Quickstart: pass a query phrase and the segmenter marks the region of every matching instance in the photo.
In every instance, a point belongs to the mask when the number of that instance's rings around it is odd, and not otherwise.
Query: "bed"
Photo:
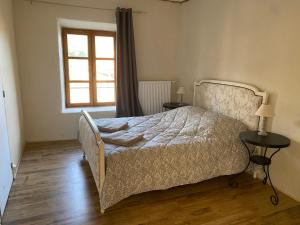
[[[266,103],[268,95],[252,86],[240,83],[212,80],[204,80],[194,83],[194,93],[193,106],[187,106],[149,116],[105,119],[92,119],[88,112],[83,112],[79,122],[80,140],[85,157],[89,163],[99,194],[101,213],[118,202],[132,195],[153,190],[162,190],[177,186],[196,183],[219,176],[235,174],[243,171],[248,161],[248,156],[238,137],[240,132],[249,129],[254,130],[258,129],[260,122],[259,117],[254,116],[256,111],[262,103]],[[124,121],[128,122],[128,131],[139,134],[144,133],[144,139],[130,147],[124,147],[103,143],[97,125],[101,120]]]

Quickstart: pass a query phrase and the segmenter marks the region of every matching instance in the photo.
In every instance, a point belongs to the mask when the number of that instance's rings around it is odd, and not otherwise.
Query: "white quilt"
[[[101,208],[105,209],[115,204],[125,198],[131,195],[148,191],[166,189],[176,186],[187,184],[196,183],[204,180],[223,175],[235,174],[243,170],[247,162],[247,154],[239,139],[239,133],[247,129],[245,125],[237,120],[232,119],[223,115],[211,112],[198,107],[189,106],[149,116],[111,119],[101,119],[95,120],[96,123],[102,120],[114,120],[127,121],[129,126],[128,130],[131,132],[144,134],[144,140],[130,147],[117,146],[109,144],[105,144],[105,151],[106,173],[103,189],[100,195],[100,200]],[[97,174],[97,168],[93,167],[93,163],[94,159],[88,159],[92,168],[93,174]]]

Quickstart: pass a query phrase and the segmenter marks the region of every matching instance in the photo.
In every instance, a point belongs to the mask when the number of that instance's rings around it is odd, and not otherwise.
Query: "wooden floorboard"
[[[269,197],[272,192],[271,188],[257,180],[253,180],[251,176],[244,174],[239,179],[240,184],[238,188],[233,189],[228,186],[228,177],[222,177],[195,184],[178,187],[163,191],[155,191],[136,195],[122,201],[106,211],[104,215],[99,214],[99,200],[97,190],[88,163],[82,159],[82,154],[77,142],[70,141],[61,143],[38,143],[30,145],[24,153],[17,178],[13,185],[4,217],[3,225],[46,225],[50,224],[65,225],[112,225],[116,224],[127,225],[155,225],[159,224],[166,225],[189,225],[193,224],[216,225],[300,225],[300,204],[281,193],[280,194],[280,202],[278,206],[274,206],[269,202]]]

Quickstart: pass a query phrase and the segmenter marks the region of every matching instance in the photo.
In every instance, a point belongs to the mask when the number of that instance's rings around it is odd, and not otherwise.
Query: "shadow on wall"
[[[289,148],[289,152],[290,150],[292,154],[294,159],[297,160],[296,164],[298,164],[300,168],[300,164],[298,160],[300,159],[300,142],[296,141],[292,139],[291,140],[291,146],[293,147]]]
[[[300,130],[300,120],[295,122],[296,128],[297,126]]]
[[[271,104],[272,105],[274,110],[275,116],[267,119],[266,127],[267,131],[272,131],[273,125],[274,118],[275,120],[277,119],[273,117],[276,117],[276,112],[275,114],[277,102],[278,96],[278,94],[274,92],[269,92],[267,91],[269,94],[268,104]]]
[[[294,156],[297,156],[295,157],[298,161],[300,158],[300,142],[294,140],[290,140],[292,141],[291,144],[292,146],[293,144],[292,152]],[[295,122],[295,124],[299,131],[300,129],[300,120],[299,120]],[[300,167],[300,162],[299,161],[297,162]]]
[[[283,170],[277,173],[285,173],[283,171],[287,171],[287,168],[293,168],[294,172],[292,173],[298,173],[295,171],[299,171],[300,169],[300,162],[299,164],[300,156],[300,142],[297,141],[293,139],[291,139],[291,145],[285,150],[280,153],[283,157],[287,158],[289,163],[277,163],[280,165],[280,169]],[[298,200],[300,203],[300,199],[296,197],[294,198]],[[278,158],[279,160],[281,156],[279,154]],[[298,183],[298,187],[300,187],[299,185]],[[298,190],[299,192],[299,188],[297,188]],[[287,174],[283,175],[286,176],[286,175]],[[297,184],[292,184],[295,185]]]

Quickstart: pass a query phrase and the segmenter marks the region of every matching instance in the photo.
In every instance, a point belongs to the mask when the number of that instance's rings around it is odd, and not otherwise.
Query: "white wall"
[[[135,26],[138,72],[139,80],[172,79],[177,78],[187,89],[186,101],[192,102],[193,81],[209,78],[236,81],[252,84],[271,93],[271,103],[275,105],[276,118],[269,125],[273,131],[289,136],[292,141],[291,147],[280,152],[274,160],[271,170],[271,175],[275,185],[289,195],[300,200],[300,97],[299,93],[300,77],[299,61],[300,57],[300,1],[296,0],[192,0],[182,5],[172,4],[156,0],[76,0],[63,2],[111,8],[118,6],[132,7],[136,10],[146,11],[148,13],[134,16]],[[27,2],[20,0],[14,0],[18,51],[22,83],[22,90],[27,141],[37,141],[76,138],[76,133],[79,114],[61,114],[60,109],[60,89],[57,32],[57,18],[61,18],[99,22],[114,23],[114,13],[105,11],[35,4],[31,5]],[[13,74],[5,80],[16,89],[14,80],[16,72],[14,57],[14,52],[7,51],[5,57],[1,56],[8,65],[8,74]],[[21,117],[17,97],[12,90],[10,97],[13,103],[9,115],[19,123]],[[1,18],[10,12],[1,7]],[[5,35],[5,42],[1,38],[1,43],[14,43]],[[114,116],[110,113],[102,114],[96,116]],[[10,134],[19,129],[15,128],[10,128]],[[10,24],[5,29],[12,33]],[[6,24],[12,23],[6,15]],[[21,142],[13,144],[17,149]],[[5,0],[5,6],[9,5],[9,0]],[[7,63],[7,54],[11,58]],[[17,132],[16,136],[20,138],[21,134]]]
[[[210,78],[248,83],[256,86],[271,93],[270,99],[275,108],[275,117],[272,124],[268,124],[272,131],[288,136],[292,141],[291,147],[283,150],[275,157],[270,170],[275,185],[287,194],[300,201],[300,91],[300,66],[299,62],[300,56],[300,1],[296,0],[206,0],[192,0],[182,6],[182,43],[179,63],[181,64],[178,79],[189,89],[185,100],[192,101],[192,81]]]
[[[37,3],[32,5],[28,2],[21,0],[14,0],[18,54],[20,65],[20,71],[24,109],[24,117],[26,133],[26,141],[30,142],[35,141],[74,139],[77,135],[77,131],[79,114],[61,114],[61,108],[58,49],[57,26],[57,18],[109,23],[115,23],[115,17],[114,12],[39,4]],[[177,53],[180,12],[179,14],[180,6],[176,4],[171,4],[161,1],[137,0],[83,0],[71,1],[63,0],[62,2],[108,8],[125,7],[131,7],[135,10],[145,11],[147,13],[135,15],[134,20],[137,58],[138,74],[138,80],[171,80],[175,79],[177,71],[176,65],[177,59]],[[114,113],[94,113],[93,115],[99,117],[109,117],[114,116]]]
[[[16,52],[15,43],[14,26],[13,21],[12,0],[0,0],[0,78],[3,82],[4,89],[6,92],[6,96],[5,103],[6,107],[7,121],[11,158],[14,164],[18,165],[24,145],[23,125],[22,116],[22,107],[20,93],[18,70]]]

